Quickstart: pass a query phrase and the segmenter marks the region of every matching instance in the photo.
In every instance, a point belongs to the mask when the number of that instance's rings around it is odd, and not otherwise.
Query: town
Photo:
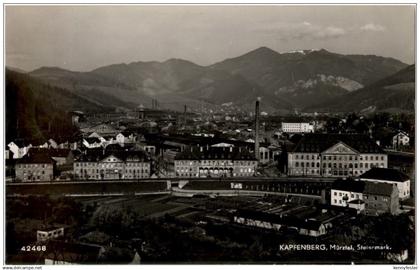
[[[9,4],[4,5],[4,137],[2,152],[4,163],[4,261],[6,269],[26,267],[20,265],[71,265],[82,268],[86,265],[123,265],[222,264],[285,267],[289,265],[352,266],[360,265],[415,268],[418,261],[416,239],[416,54],[416,4],[288,4],[284,3],[244,4],[166,4]]]
[[[108,211],[135,205],[140,200],[144,208],[135,217],[149,220],[173,218],[172,222],[189,222],[186,230],[199,230],[205,240],[209,236],[208,226],[240,228],[244,230],[261,230],[284,235],[291,239],[329,239],[345,230],[352,231],[347,240],[352,244],[374,245],[364,242],[363,235],[366,231],[357,219],[365,219],[376,227],[376,222],[400,222],[406,220],[405,226],[413,221],[414,205],[414,123],[410,116],[383,113],[367,116],[354,114],[340,115],[302,113],[286,116],[274,116],[260,110],[261,99],[255,100],[255,111],[248,114],[223,106],[209,114],[184,107],[183,113],[159,108],[157,100],[152,100],[151,108],[140,104],[135,110],[100,114],[86,114],[81,111],[68,111],[68,116],[79,131],[73,139],[61,140],[54,138],[39,144],[17,140],[8,142],[6,153],[6,185],[9,204],[14,205],[27,196],[66,196],[74,199],[80,211]],[[62,216],[51,224],[39,224],[35,232],[30,232],[29,239],[36,236],[31,245],[57,245],[63,257],[58,258],[46,252],[42,263],[76,263],[103,262],[158,261],[163,258],[153,258],[145,245],[150,243],[143,241],[123,256],[114,257],[106,252],[106,246],[117,248],[117,241],[75,243],[69,246],[58,239],[69,237],[69,231],[79,231]],[[404,263],[413,256],[411,239],[405,241],[392,239],[385,243],[394,247],[387,251],[370,251],[365,259]],[[77,249],[89,249],[88,256],[72,258],[69,254],[78,253]],[[348,250],[339,256],[336,249],[331,260],[347,260]],[[18,260],[23,252],[28,259],[28,251],[16,251],[16,255],[10,255],[10,261]],[[283,258],[278,250],[269,254],[270,260]],[[321,250],[306,257],[310,261],[315,261]],[[352,249],[350,256],[356,258],[361,251]],[[289,259],[300,255],[295,252],[287,251]],[[332,241],[333,246],[348,243]]]

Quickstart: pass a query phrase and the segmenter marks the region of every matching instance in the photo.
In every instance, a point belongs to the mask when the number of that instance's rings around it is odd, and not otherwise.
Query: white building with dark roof
[[[151,163],[147,154],[143,151],[130,151],[95,150],[91,151],[87,151],[75,160],[73,166],[74,178],[87,180],[92,179],[96,180],[109,179],[134,179],[149,178],[151,171]]]
[[[410,143],[410,138],[408,134],[402,131],[400,131],[392,137],[392,145],[394,149],[397,149],[402,146],[408,146]]]
[[[360,176],[360,180],[365,181],[377,183],[386,183],[396,185],[398,189],[399,197],[402,200],[410,198],[410,177],[405,174],[399,171],[394,169],[378,168],[373,168]]]
[[[281,126],[282,132],[287,133],[313,133],[314,131],[314,125],[310,123],[300,122],[292,123],[282,122]]]
[[[288,174],[294,176],[311,176],[334,177],[343,177],[356,176],[360,175],[374,167],[383,168],[388,168],[388,159],[387,155],[372,139],[365,135],[355,134],[305,134],[300,140],[292,151],[288,153]]]
[[[255,174],[258,162],[253,155],[246,148],[238,147],[202,147],[188,147],[183,152],[179,153],[175,156],[175,172],[178,177],[237,177],[252,176]]]
[[[396,185],[384,183],[350,180],[336,180],[331,187],[331,205],[343,207],[353,208],[368,215],[377,215],[385,213],[396,214],[398,213],[399,202],[398,197],[398,190]]]

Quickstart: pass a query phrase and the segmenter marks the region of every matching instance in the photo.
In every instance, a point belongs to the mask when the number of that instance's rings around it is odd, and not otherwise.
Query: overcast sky
[[[373,54],[395,58],[409,64],[414,63],[415,41],[415,6],[305,6],[300,6],[54,6],[6,6],[6,65],[23,69],[29,71],[42,66],[55,66],[78,71],[87,71],[108,64],[139,61],[164,61],[170,58],[182,58],[204,66],[229,58],[235,57],[262,46],[266,46],[279,52],[295,50],[324,48],[333,52],[348,54]]]

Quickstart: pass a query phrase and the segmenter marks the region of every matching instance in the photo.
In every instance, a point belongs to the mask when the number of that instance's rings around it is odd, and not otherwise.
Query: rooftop
[[[361,175],[360,176],[361,179],[373,179],[390,181],[399,182],[403,182],[408,181],[411,179],[407,175],[399,171],[394,169],[382,168],[373,168]]]
[[[395,187],[391,184],[383,183],[378,183],[366,182],[364,193],[373,195],[390,196],[391,196],[393,192]]]
[[[209,160],[207,159],[214,160],[256,160],[253,154],[250,153],[246,148],[238,147],[190,147],[182,152],[176,155],[175,159],[178,160]]]
[[[320,153],[340,142],[342,142],[361,153],[384,153],[384,151],[370,138],[366,135],[362,134],[330,134],[310,133],[302,136],[302,137],[292,152],[301,152]]]

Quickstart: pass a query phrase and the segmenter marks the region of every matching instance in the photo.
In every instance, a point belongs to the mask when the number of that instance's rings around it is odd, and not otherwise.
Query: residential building
[[[393,169],[377,168],[373,168],[360,176],[360,180],[378,183],[386,183],[391,184],[397,186],[399,199],[403,200],[410,198],[410,177],[400,171]]]
[[[12,157],[13,159],[17,159],[21,158],[26,155],[29,150],[32,146],[32,144],[26,145],[24,143],[20,142],[10,142],[7,146],[9,147],[9,151],[12,153]]]
[[[49,181],[53,180],[54,176],[55,162],[47,152],[29,151],[25,156],[17,161],[15,167],[16,181]]]
[[[121,132],[117,134],[115,138],[116,142],[121,144],[134,143],[135,143],[136,139],[136,136],[134,134],[127,132]]]
[[[363,194],[365,183],[360,181],[348,180],[338,180],[333,183],[331,190],[331,205],[336,206],[353,208],[359,210],[364,210],[364,203],[360,203],[360,200],[363,200]]]
[[[175,172],[178,177],[235,177],[254,176],[258,162],[253,155],[247,149],[240,147],[215,147],[205,146],[197,147],[192,146],[187,148],[182,152],[177,154],[175,158]]]
[[[404,132],[400,131],[392,137],[392,143],[393,149],[398,149],[403,146],[408,146],[410,143],[410,138],[408,134]]]
[[[377,215],[385,213],[397,214],[399,205],[398,192],[396,185],[385,183],[370,182],[366,181],[346,180],[338,180],[333,183],[331,190],[331,205],[343,207],[353,208],[368,215]]]
[[[374,167],[383,168],[388,168],[388,159],[387,155],[372,139],[365,135],[357,134],[305,134],[296,145],[294,149],[288,153],[288,174],[292,176],[311,176],[334,177],[343,177],[356,176],[360,175]]]
[[[370,182],[366,182],[364,191],[365,213],[368,215],[378,215],[386,213],[394,214],[398,214],[399,205],[398,190],[396,186],[391,184],[384,183]]]
[[[313,133],[314,131],[314,125],[310,123],[301,122],[293,123],[282,122],[282,126],[281,128],[282,132],[287,133]]]
[[[58,238],[64,236],[64,227],[49,227],[51,228],[40,229],[42,230],[37,230],[37,241],[40,242],[46,241],[51,239]]]
[[[76,179],[90,180],[91,179],[99,180],[106,179],[132,179],[149,178],[151,171],[151,163],[149,158],[144,151],[114,151],[116,152],[101,150],[103,151],[88,151],[88,150],[76,159],[73,165],[73,171]]]
[[[106,141],[105,139],[101,140],[100,138],[94,137],[86,137],[88,138],[84,138],[82,142],[85,147],[90,148],[96,148],[104,146]]]

